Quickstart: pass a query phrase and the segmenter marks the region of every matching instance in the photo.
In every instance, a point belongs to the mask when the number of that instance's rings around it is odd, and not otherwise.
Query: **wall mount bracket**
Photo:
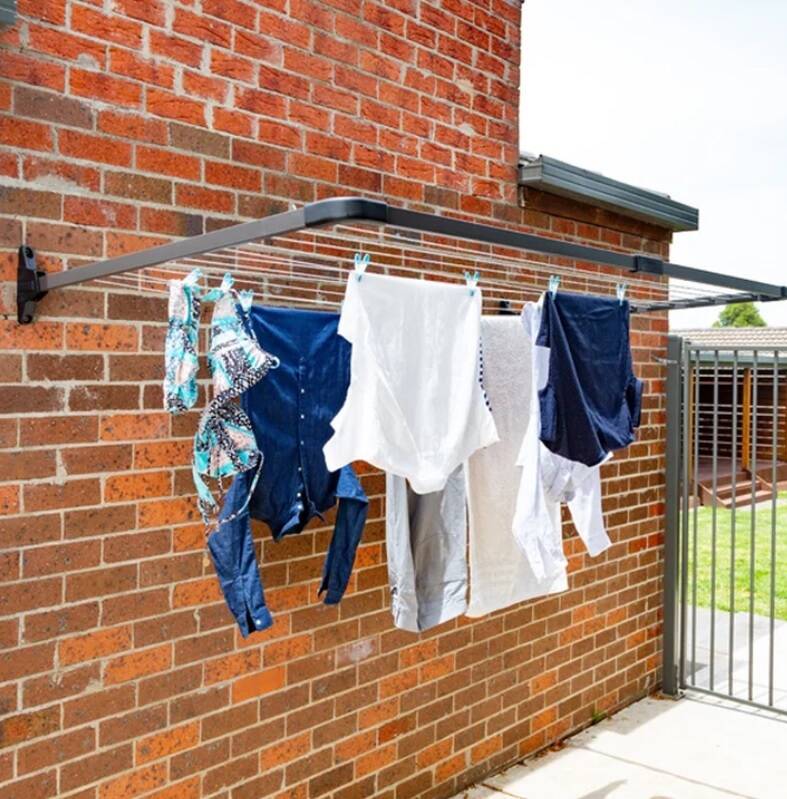
[[[34,320],[37,303],[48,293],[42,286],[42,280],[47,273],[37,268],[35,251],[27,245],[21,245],[18,251],[17,288],[17,319],[20,324],[30,324]]]

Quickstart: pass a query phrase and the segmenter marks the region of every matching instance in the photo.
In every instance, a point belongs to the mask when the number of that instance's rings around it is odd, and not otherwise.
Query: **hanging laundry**
[[[198,506],[207,526],[213,525],[220,506],[203,478],[208,477],[219,481],[219,493],[223,495],[223,481],[239,473],[254,470],[256,479],[262,465],[263,455],[256,443],[249,419],[235,400],[264,377],[279,363],[277,358],[270,355],[246,329],[244,323],[252,298],[251,292],[238,292],[233,289],[233,277],[227,273],[220,287],[203,294],[203,300],[215,302],[212,316],[210,349],[208,353],[214,396],[202,413],[194,440],[192,472],[198,495]]]
[[[413,491],[404,478],[388,473],[386,477],[386,548],[393,620],[396,627],[413,632],[421,632],[464,613],[467,607],[467,535],[465,482],[461,464],[449,477],[442,490],[421,495]]]
[[[252,332],[278,355],[281,364],[267,379],[254,385],[240,400],[249,417],[257,442],[266,454],[264,472],[254,488],[249,473],[239,475],[229,492],[221,515],[231,519],[209,538],[209,546],[227,602],[243,635],[271,626],[272,620],[265,603],[253,546],[249,516],[263,521],[270,527],[274,539],[300,532],[313,517],[318,517],[338,503],[336,520],[319,591],[327,605],[339,602],[347,586],[366,519],[368,501],[351,465],[329,472],[322,449],[331,433],[330,421],[344,402],[350,378],[351,346],[338,335],[339,315],[334,313],[253,306],[249,315]],[[241,510],[251,489],[248,513]]]
[[[540,393],[541,419],[540,439],[552,452],[589,466],[597,465],[612,451],[628,446],[634,439],[634,429],[639,426],[643,383],[634,376],[629,340],[629,304],[627,300],[548,291],[543,298],[543,315],[536,342],[550,351],[548,381]]]
[[[469,520],[470,599],[467,615],[473,617],[481,616],[530,598],[567,590],[566,567],[546,576],[537,577],[511,532],[520,480],[535,480],[535,463],[528,463],[520,470],[516,464],[529,418],[531,402],[537,404],[537,399],[531,392],[531,348],[518,317],[504,316],[482,316],[481,332],[484,355],[484,382],[500,441],[473,454],[466,467]],[[553,512],[558,516],[545,525],[544,535],[551,538],[551,548],[557,552],[562,547],[559,508],[556,504]]]
[[[199,282],[202,274],[198,268],[181,280],[170,280],[169,285],[168,316],[168,327],[165,342],[164,408],[174,414],[185,412],[194,406],[198,395],[197,374],[199,366],[198,347],[198,334],[201,306]]]
[[[513,533],[537,579],[542,580],[565,573],[566,561],[562,545],[560,504],[566,502],[576,529],[592,556],[598,555],[610,546],[603,519],[600,468],[600,464],[590,467],[582,463],[569,460],[550,451],[539,439],[541,405],[536,399],[543,390],[552,361],[550,351],[539,343],[538,332],[542,322],[540,306],[528,302],[524,308],[521,321],[531,353],[530,411],[527,427],[517,461],[522,470],[513,523]],[[602,462],[610,458],[610,453],[605,453]]]
[[[476,287],[363,273],[349,275],[338,333],[353,344],[351,381],[346,401],[331,423],[335,432],[323,449],[330,470],[361,459],[387,472],[407,478],[414,492],[425,494],[440,490],[456,468],[478,449],[497,441],[497,433],[477,378],[481,293]]]

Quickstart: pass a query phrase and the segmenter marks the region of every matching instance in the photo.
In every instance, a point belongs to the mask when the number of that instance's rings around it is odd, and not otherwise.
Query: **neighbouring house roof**
[[[686,339],[692,343],[702,345],[711,348],[717,347],[738,348],[769,346],[778,348],[787,346],[787,327],[728,327],[726,328],[714,328],[671,330],[670,334],[679,336]]]
[[[544,155],[536,156],[522,153],[519,162],[519,184],[602,207],[615,212],[675,231],[697,231],[699,224],[699,209],[672,200],[668,195],[611,179],[599,173],[580,168]]]

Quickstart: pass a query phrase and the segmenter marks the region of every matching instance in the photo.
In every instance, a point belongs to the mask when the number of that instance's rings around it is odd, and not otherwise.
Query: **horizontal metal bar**
[[[49,274],[43,278],[41,288],[45,291],[64,286],[77,285],[90,280],[109,276],[185,258],[271,236],[282,235],[300,230],[306,226],[304,209],[300,208],[249,222],[225,228],[107,260],[93,263],[67,271]]]
[[[613,266],[622,270],[634,271],[644,264],[648,265],[647,271],[700,283],[723,286],[758,295],[759,299],[779,299],[787,296],[787,288],[714,273],[659,261],[651,256],[627,254],[489,225],[395,207],[382,202],[358,197],[346,197],[323,200],[289,211],[177,241],[116,258],[94,263],[71,270],[42,276],[40,288],[45,291],[160,264],[258,240],[351,220],[390,225],[421,232],[453,237],[506,247]],[[712,298],[636,305],[638,310],[658,310],[720,303],[726,301],[717,297]]]
[[[676,300],[655,301],[639,305],[641,311],[675,310],[750,302],[761,302],[780,301],[783,297],[772,295],[762,295],[751,293],[737,293],[733,294],[715,294]],[[665,269],[669,265],[665,263]]]
[[[747,279],[741,277],[723,274],[667,262],[664,266],[664,274],[672,278],[729,288],[736,291],[749,293],[753,295],[764,295],[758,298],[762,300],[766,297],[770,297],[774,299],[787,299],[787,287]]]
[[[475,241],[550,255],[560,256],[614,266],[624,270],[633,270],[635,265],[635,256],[593,247],[489,225],[413,211],[401,208],[388,206],[388,224],[418,231],[466,239]]]

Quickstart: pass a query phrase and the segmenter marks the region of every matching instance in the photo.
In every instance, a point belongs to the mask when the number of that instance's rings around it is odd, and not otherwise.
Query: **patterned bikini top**
[[[240,472],[256,470],[246,502],[227,521],[243,513],[258,479],[263,460],[248,417],[236,401],[240,395],[262,379],[270,369],[279,366],[279,360],[265,351],[253,335],[247,321],[252,295],[251,291],[236,292],[231,274],[226,274],[219,288],[207,291],[198,291],[199,270],[195,270],[184,281],[172,281],[182,285],[171,286],[165,391],[167,407],[174,412],[193,406],[196,397],[197,335],[200,301],[214,303],[210,334],[208,362],[212,377],[213,397],[201,414],[194,442],[192,473],[198,496],[198,506],[208,534],[215,530],[224,492],[224,481]],[[217,479],[219,497],[217,501],[204,479]],[[182,313],[187,305],[189,313]]]

